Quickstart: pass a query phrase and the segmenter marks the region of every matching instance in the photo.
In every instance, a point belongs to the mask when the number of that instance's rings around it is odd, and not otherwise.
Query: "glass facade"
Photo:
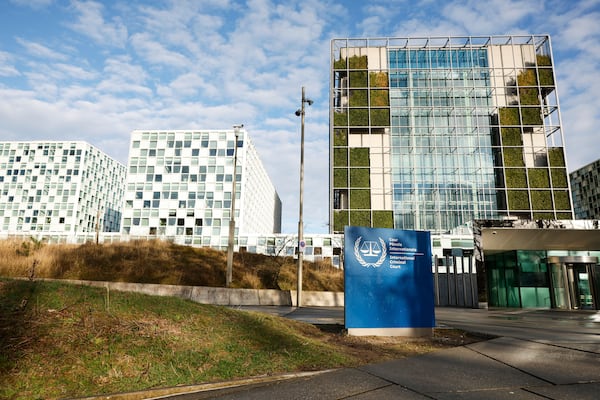
[[[393,193],[394,225],[400,229],[421,229],[437,231],[449,230],[473,218],[497,218],[498,214],[496,199],[490,116],[493,110],[487,54],[486,49],[410,50],[390,49],[388,53],[390,77],[391,128],[391,156]]]
[[[428,230],[437,233],[448,232],[475,219],[499,219],[506,216],[527,219],[569,219],[573,216],[558,103],[554,78],[549,36],[445,37],[364,39],[333,39],[331,49],[330,152],[331,173],[330,224],[331,232],[342,232],[346,225]]]
[[[600,265],[597,264],[599,252],[523,250],[514,250],[485,255],[487,277],[489,305],[493,307],[582,309],[598,309],[598,295],[600,295]]]
[[[573,203],[575,215],[577,219],[600,219],[600,160],[597,160],[577,170],[570,173],[570,179],[573,198]]]

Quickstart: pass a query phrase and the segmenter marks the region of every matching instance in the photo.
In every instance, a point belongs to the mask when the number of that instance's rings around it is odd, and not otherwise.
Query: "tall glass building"
[[[331,232],[342,232],[346,225],[428,230],[437,233],[448,232],[475,219],[500,219],[505,216],[526,219],[569,219],[573,216],[550,39],[547,35],[521,36],[376,38],[372,39],[335,39],[331,40],[330,115],[330,224]]]
[[[600,220],[600,159],[599,159],[580,168],[570,173],[570,180],[572,191],[574,211],[577,219]]]
[[[227,130],[194,130],[148,131],[137,130],[132,132],[123,217],[122,234],[133,237],[152,237],[172,239],[184,238],[183,244],[227,248],[233,196],[235,192],[235,213],[236,229],[235,236],[251,234],[255,235],[278,233],[281,229],[281,201],[267,173],[249,136],[245,130],[236,128]],[[232,190],[235,172],[236,191]]]

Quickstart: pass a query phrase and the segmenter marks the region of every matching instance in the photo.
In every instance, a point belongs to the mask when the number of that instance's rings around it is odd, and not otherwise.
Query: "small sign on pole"
[[[300,242],[299,240],[299,252],[304,252],[306,247],[306,242],[305,240],[301,240]]]

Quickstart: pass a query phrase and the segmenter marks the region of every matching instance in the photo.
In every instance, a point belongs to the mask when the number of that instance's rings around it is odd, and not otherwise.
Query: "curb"
[[[93,396],[77,398],[76,400],[156,400],[175,395],[199,393],[213,390],[217,390],[264,383],[269,383],[298,378],[310,377],[329,372],[334,371],[334,369],[329,370],[315,371],[308,372],[290,373],[268,376],[259,376],[257,377],[203,384],[179,386],[167,388],[150,389],[141,391]]]

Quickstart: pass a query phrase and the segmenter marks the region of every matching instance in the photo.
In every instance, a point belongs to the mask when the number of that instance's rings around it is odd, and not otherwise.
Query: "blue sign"
[[[351,329],[390,328],[431,328],[435,327],[431,245],[430,232],[359,227],[346,227],[344,259],[345,277],[345,325],[351,335]]]

